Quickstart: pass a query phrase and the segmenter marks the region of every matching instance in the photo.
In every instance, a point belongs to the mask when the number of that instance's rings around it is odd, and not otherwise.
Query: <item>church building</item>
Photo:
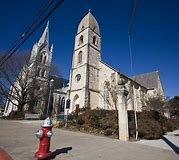
[[[130,110],[142,111],[142,106],[145,105],[144,102],[149,96],[154,96],[159,94],[164,97],[164,92],[158,71],[153,72],[135,76],[130,78],[102,61],[101,56],[101,45],[102,41],[100,32],[100,28],[97,21],[93,15],[89,11],[82,20],[78,26],[77,33],[75,37],[75,42],[70,75],[69,86],[60,89],[56,89],[53,94],[54,99],[54,103],[53,105],[54,109],[60,108],[61,111],[66,114],[67,112],[65,109],[65,103],[70,99],[70,106],[68,112],[72,112],[77,108],[90,107],[92,110],[97,108],[102,109],[112,110],[117,108],[115,99],[116,89],[119,80],[123,79],[125,86],[129,93],[127,97],[127,109]],[[61,101],[63,98],[63,102]]]
[[[79,24],[77,29],[77,33],[75,37],[74,50],[72,59],[72,63],[68,85],[66,81],[66,83],[60,87],[53,90],[53,107],[52,114],[57,115],[57,116],[61,114],[65,115],[72,112],[77,108],[88,107],[92,109],[100,109],[113,110],[121,106],[116,106],[116,88],[121,81],[122,81],[125,87],[128,92],[127,99],[127,110],[142,111],[142,107],[145,105],[145,101],[148,97],[158,95],[164,96],[164,92],[158,71],[153,72],[130,77],[110,66],[101,59],[101,45],[102,41],[99,24],[93,15],[89,11],[84,17]],[[39,113],[44,112],[47,105],[48,88],[50,79],[50,70],[52,57],[53,47],[49,45],[49,37],[48,24],[42,36],[38,42],[33,46],[29,63],[25,68],[26,69],[31,71],[32,78],[39,82],[39,86],[36,93],[42,93],[41,99],[40,97],[32,104],[33,108],[38,108],[35,106],[40,106],[40,111],[36,109]],[[14,108],[13,104],[9,101],[7,101],[5,110],[4,115],[8,115]]]
[[[18,106],[21,100],[19,99],[21,98],[25,98],[24,102],[27,102],[24,106],[23,110],[33,112],[37,112],[40,114],[44,114],[46,111],[48,95],[49,85],[49,81],[51,65],[53,49],[53,45],[50,46],[49,41],[49,21],[41,37],[38,42],[34,44],[31,53],[29,61],[22,69],[13,85],[11,86],[9,96],[6,102],[6,104],[4,112],[4,116],[9,116],[12,111],[18,111]],[[23,97],[24,89],[28,93]]]

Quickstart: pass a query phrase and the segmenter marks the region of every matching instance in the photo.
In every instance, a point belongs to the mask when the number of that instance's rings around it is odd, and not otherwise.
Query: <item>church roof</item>
[[[79,33],[83,30],[89,27],[90,28],[99,35],[100,35],[100,32],[98,23],[94,16],[92,15],[90,11],[84,16],[84,17],[81,21],[78,27],[77,33]]]
[[[48,21],[45,29],[41,37],[38,42],[39,47],[40,46],[44,44],[49,43],[49,21]]]
[[[158,88],[159,74],[159,72],[157,71],[153,71],[155,72],[151,72],[143,74],[137,75],[132,77],[133,80],[144,86],[148,89]]]
[[[49,79],[53,79],[54,81],[53,88],[55,89],[64,88],[62,87],[67,87],[69,82],[68,80],[58,76],[53,75],[49,77],[51,78]]]

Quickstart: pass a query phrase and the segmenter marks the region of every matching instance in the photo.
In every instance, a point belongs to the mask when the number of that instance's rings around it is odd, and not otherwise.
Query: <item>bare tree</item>
[[[31,76],[31,72],[28,68],[27,66],[29,54],[18,54],[14,56],[3,65],[0,70],[1,75],[0,80],[0,91],[1,97],[2,97],[11,103],[18,108],[18,111],[22,112],[25,105],[29,103],[33,100],[29,98],[34,88],[34,81]]]
[[[116,112],[117,110],[117,98],[116,85],[109,84],[111,83],[109,81],[105,81],[105,86],[109,92],[111,96]],[[109,101],[108,99],[108,103],[111,103]]]
[[[24,113],[24,109],[28,111],[29,112],[34,112],[34,106],[37,106],[36,102],[44,100],[44,98],[46,91],[43,89],[41,82],[37,80],[36,73],[39,72],[35,70],[38,68],[35,68],[28,64],[29,60],[29,54],[25,54],[21,53],[22,54],[17,54],[15,55],[3,65],[0,69],[0,97],[5,107],[5,103],[10,103],[18,109],[17,111],[20,112]],[[60,76],[60,74],[59,70],[57,66],[53,64],[51,68],[51,74],[54,74]],[[39,112],[43,113],[43,108]],[[38,106],[35,111],[39,110]],[[47,85],[48,83],[48,82],[44,84],[43,85]],[[2,57],[1,55],[0,58]]]
[[[153,110],[158,111],[158,112],[163,114],[164,112],[166,100],[159,94],[155,95],[157,96],[152,96],[147,99],[146,98],[145,104],[146,104],[143,108],[143,110]]]

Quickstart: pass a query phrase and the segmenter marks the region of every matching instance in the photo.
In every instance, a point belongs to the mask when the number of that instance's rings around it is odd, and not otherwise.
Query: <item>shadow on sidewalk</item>
[[[163,136],[162,138],[173,150],[176,154],[179,154],[179,147],[178,147],[170,141],[165,137]]]
[[[57,155],[64,153],[68,153],[68,151],[72,150],[72,147],[63,147],[65,148],[57,149],[51,153],[50,159],[54,159]]]

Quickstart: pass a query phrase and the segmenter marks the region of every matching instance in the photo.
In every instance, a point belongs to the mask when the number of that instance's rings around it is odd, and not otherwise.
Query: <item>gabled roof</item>
[[[151,72],[138,75],[132,77],[133,80],[139,83],[144,86],[148,89],[158,88],[159,74],[159,72],[157,71],[153,71],[155,72]]]

